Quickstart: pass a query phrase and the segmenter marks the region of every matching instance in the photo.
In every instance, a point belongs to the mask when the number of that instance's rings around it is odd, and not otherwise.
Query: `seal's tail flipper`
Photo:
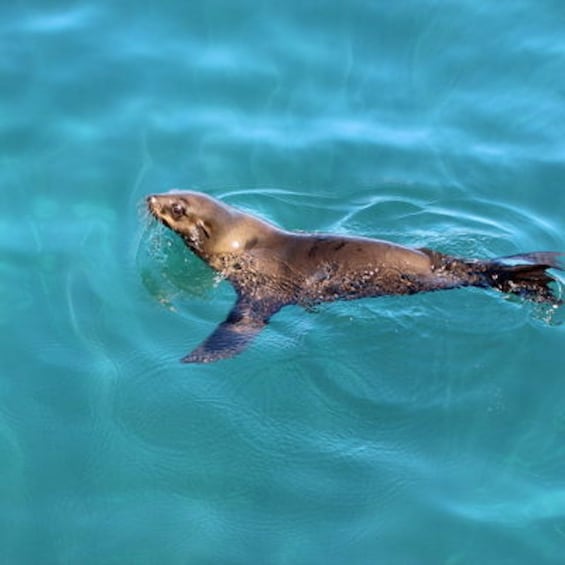
[[[489,286],[506,293],[515,294],[536,302],[543,302],[558,305],[563,303],[550,283],[558,284],[556,279],[546,271],[550,269],[564,270],[563,261],[564,254],[552,252],[537,252],[503,257],[490,261],[482,261],[478,263],[481,267],[481,282],[476,286]]]
[[[218,325],[209,337],[191,353],[180,360],[185,363],[208,363],[232,357],[244,350],[251,341],[265,326],[272,315],[280,309],[280,304],[266,304],[260,301],[255,301],[250,297],[240,296],[224,322]]]

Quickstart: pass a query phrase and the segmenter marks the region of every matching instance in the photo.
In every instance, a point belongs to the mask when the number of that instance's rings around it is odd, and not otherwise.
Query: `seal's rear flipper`
[[[271,316],[279,310],[282,305],[257,301],[247,296],[240,296],[225,321],[220,324],[205,341],[189,354],[180,360],[185,363],[207,363],[232,357],[240,353],[265,326]]]
[[[565,254],[552,252],[539,252],[498,258],[492,261],[482,262],[485,284],[503,292],[515,294],[536,302],[544,302],[557,305],[562,304],[562,300],[550,285],[558,281],[546,271],[550,269],[564,270],[562,259]]]

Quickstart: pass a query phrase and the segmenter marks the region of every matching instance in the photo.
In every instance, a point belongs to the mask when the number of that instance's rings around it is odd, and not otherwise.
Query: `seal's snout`
[[[156,212],[159,208],[158,204],[159,200],[157,196],[155,195],[148,195],[146,198],[146,202],[148,209],[152,212]]]
[[[154,195],[150,195],[145,198],[147,209],[154,218],[159,219],[160,214],[160,210],[158,204],[158,198]]]

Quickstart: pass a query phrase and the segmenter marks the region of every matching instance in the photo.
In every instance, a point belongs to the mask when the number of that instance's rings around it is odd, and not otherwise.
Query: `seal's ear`
[[[197,222],[197,226],[202,232],[207,239],[210,239],[210,227],[208,223],[203,220],[199,219]]]
[[[180,360],[185,363],[208,363],[232,357],[242,352],[255,336],[266,326],[269,318],[281,308],[280,304],[257,301],[248,296],[239,296],[238,300],[228,315],[225,321],[218,325],[212,333],[204,342],[188,355]]]

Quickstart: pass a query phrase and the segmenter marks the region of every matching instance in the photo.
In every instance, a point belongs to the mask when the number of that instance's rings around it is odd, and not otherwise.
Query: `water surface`
[[[375,2],[144,2],[30,2],[5,3],[0,10],[0,323],[2,329],[0,395],[0,540],[4,563],[274,563],[525,564],[562,562],[565,546],[565,392],[564,315],[477,289],[326,305],[309,314],[296,307],[283,310],[243,356],[210,366],[182,366],[177,360],[201,341],[226,314],[235,297],[169,233],[148,223],[141,209],[144,195],[177,187],[200,189],[289,229],[336,232],[372,236],[468,256],[487,257],[537,250],[565,250],[565,141],[565,8],[551,0],[512,3],[411,1],[393,5]]]

